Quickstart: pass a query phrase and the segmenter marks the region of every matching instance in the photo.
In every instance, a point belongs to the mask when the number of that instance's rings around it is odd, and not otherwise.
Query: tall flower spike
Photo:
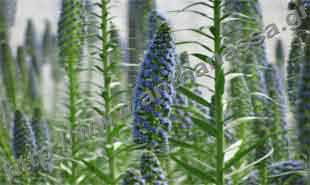
[[[41,41],[42,52],[42,56],[45,63],[55,61],[53,60],[56,55],[56,40],[55,36],[52,31],[51,22],[49,21],[45,21],[45,26],[43,34],[43,37]],[[56,64],[52,63],[50,63],[54,65]]]
[[[166,179],[166,177],[163,170],[162,169],[159,161],[155,154],[150,151],[144,151],[141,157],[140,165],[140,169],[142,176],[146,183],[146,184],[153,185],[168,185],[168,183]]]
[[[145,185],[145,182],[141,175],[140,171],[135,169],[131,169],[133,168],[129,169],[128,169],[124,175],[123,178],[121,185]]]
[[[256,41],[255,35],[263,30],[263,22],[262,13],[259,1],[255,0],[225,0],[224,14],[231,14],[237,17],[240,13],[252,19],[248,21],[243,21],[237,18],[236,20],[225,23],[223,30],[224,34],[228,39],[226,38],[228,55],[224,57],[230,63],[231,71],[237,73],[243,73],[245,77],[233,79],[230,85],[231,91],[230,93],[231,99],[228,110],[232,110],[231,115],[234,120],[243,117],[254,116],[262,118],[267,116],[269,105],[266,99],[258,96],[250,96],[253,93],[267,94],[265,75],[265,71],[263,69],[267,67],[268,63],[265,52],[264,43]],[[273,123],[260,119],[241,124],[237,129],[238,137],[244,140],[250,138],[247,136],[254,136],[258,138],[267,137],[270,129],[268,126]],[[270,149],[270,145],[269,141],[267,141],[255,149],[254,160],[260,159],[267,154]],[[267,179],[267,162],[271,161],[267,159],[258,164],[258,166],[260,173],[260,184],[268,184]],[[241,29],[246,27],[250,24],[252,29]],[[240,175],[236,174],[236,179],[240,179]],[[239,38],[243,38],[241,42]],[[228,56],[231,54],[232,57]]]
[[[268,69],[266,71],[266,79],[268,91],[268,96],[273,100],[270,104],[270,110],[268,111],[269,115],[267,116],[271,118],[272,123],[271,129],[273,133],[280,133],[272,136],[272,144],[275,150],[273,155],[276,161],[283,160],[288,158],[288,143],[289,143],[287,134],[288,120],[287,115],[288,113],[286,100],[284,87],[281,75],[279,70],[274,65],[270,64]]]
[[[165,17],[162,15],[156,10],[153,10],[149,13],[148,18],[148,23],[149,27],[148,28],[149,32],[148,39],[151,40],[152,40],[155,35],[158,28],[162,23],[166,21]]]
[[[299,86],[298,94],[297,109],[297,123],[298,135],[298,139],[300,143],[300,151],[304,156],[302,157],[308,157],[307,161],[308,160],[310,160],[309,155],[310,157],[310,143],[309,139],[310,131],[310,44],[308,43],[305,50],[305,60],[304,60],[301,72],[301,80]]]
[[[26,30],[25,35],[25,39],[24,43],[25,49],[28,55],[32,56],[34,55],[38,55],[36,54],[37,46],[37,36],[35,26],[32,20],[30,18],[27,22]]]
[[[12,144],[13,148],[14,156],[17,159],[23,159],[23,160],[32,162],[36,149],[36,143],[34,135],[32,130],[28,121],[20,111],[16,111],[14,116],[13,131],[13,139]]]
[[[297,33],[305,44],[304,51],[304,57],[302,63],[302,67],[300,76],[300,80],[298,89],[297,112],[297,121],[298,139],[300,143],[299,148],[300,148],[300,152],[303,158],[309,162],[310,160],[310,143],[309,139],[310,129],[310,33],[309,35],[310,29],[310,18],[309,16],[302,20],[302,24],[298,29],[299,32]],[[309,6],[310,0],[302,0],[300,5],[305,8],[306,13],[309,14],[310,12],[310,8]]]
[[[58,23],[58,42],[61,60],[63,65],[69,62],[76,62],[80,60],[82,51],[83,40],[82,36],[83,30],[83,24],[82,7],[80,0],[62,0],[62,9],[59,22]]]
[[[33,117],[31,121],[31,127],[33,131],[36,141],[37,147],[37,151],[40,169],[47,172],[51,171],[52,165],[52,155],[50,139],[49,129],[46,121],[42,119],[42,114],[40,109],[39,108],[35,108],[34,110]]]
[[[173,83],[175,76],[176,56],[175,49],[175,45],[170,34],[170,29],[167,23],[163,23],[159,28],[157,33],[152,41],[146,54],[138,76],[135,91],[133,106],[134,114],[133,133],[134,141],[139,144],[145,144],[147,148],[156,151],[156,153],[162,152],[166,152],[169,150],[168,141],[168,134],[171,129],[171,123],[169,119],[172,103],[175,93]]]
[[[188,113],[183,110],[179,109],[175,109],[172,113],[171,115],[171,119],[173,122],[173,134],[176,134],[178,138],[179,137],[183,137],[188,138],[187,135],[191,133],[188,129],[192,127],[192,121],[189,116],[189,113]],[[184,53],[181,53],[179,58],[180,60],[177,65],[176,70],[176,78],[175,85],[177,85],[180,83],[185,83],[181,81],[185,79],[180,79],[178,78],[183,78],[183,74],[185,71],[185,67],[189,67],[189,58],[187,52],[182,52]],[[188,105],[188,98],[180,93],[176,93],[176,95],[174,99],[174,105],[182,106],[187,107]]]
[[[246,79],[247,78],[241,77],[239,78],[235,78],[230,81],[229,96],[231,100],[229,104],[230,109],[234,119],[236,119],[253,115],[253,111],[251,103],[251,99],[249,95],[249,90]],[[226,42],[226,44],[231,46],[235,45],[238,41],[241,35],[244,35],[242,29],[237,29],[243,26],[244,23],[238,21],[236,22],[228,22],[224,24],[223,29],[223,34],[229,38]],[[235,1],[226,1],[227,5],[223,8],[225,13],[234,13],[239,11],[241,7],[245,14],[256,14],[256,12],[251,12],[254,10],[248,6],[244,2],[243,4],[238,1],[234,0]],[[244,66],[243,62],[240,62],[241,60],[244,61],[244,56],[239,55],[227,60],[234,65],[230,65],[230,70],[235,73],[242,73]],[[246,123],[241,125],[237,130],[237,138],[243,138],[247,137],[250,133],[249,134],[247,128],[249,124]],[[232,33],[231,30],[235,30]]]
[[[299,37],[295,36],[292,41],[289,56],[287,67],[287,72],[286,83],[289,102],[291,111],[295,114],[297,110],[296,105],[297,99],[298,83],[300,78],[300,74],[302,62],[303,61],[304,53],[303,43]]]
[[[276,55],[276,59],[277,69],[279,72],[281,83],[284,84],[285,78],[285,57],[284,48],[282,40],[277,40],[276,45],[276,52],[275,50]]]

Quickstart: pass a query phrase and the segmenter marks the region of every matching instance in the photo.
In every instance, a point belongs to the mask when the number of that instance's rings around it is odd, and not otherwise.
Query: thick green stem
[[[76,104],[76,91],[77,93],[76,84],[76,78],[74,63],[75,63],[74,60],[70,59],[70,61],[68,62],[68,66],[69,86],[69,115],[70,125],[71,145],[71,155],[74,160],[75,156],[75,152],[76,153],[75,149],[76,143],[75,135],[76,121],[77,121],[76,117],[76,113],[77,111],[75,106]],[[75,172],[76,166],[74,162],[73,161],[71,170],[72,172],[71,179],[71,183],[74,183],[75,179]]]
[[[216,140],[217,144],[217,163],[216,167],[217,177],[216,176],[217,185],[224,185],[224,170],[223,172],[224,166],[224,127],[223,104],[223,88],[224,84],[222,84],[223,82],[223,73],[221,55],[221,20],[221,7],[220,9],[221,0],[214,0],[214,36],[215,40],[214,45],[214,49],[216,58],[215,65],[215,119],[217,130],[217,136]]]
[[[101,17],[101,22],[102,44],[102,65],[103,69],[104,91],[105,97],[104,95],[105,117],[107,132],[107,144],[111,146],[112,146],[113,142],[113,138],[111,138],[111,133],[113,129],[112,118],[110,114],[111,108],[111,85],[110,87],[111,80],[111,76],[108,69],[110,64],[109,61],[109,53],[108,49],[109,41],[108,18],[108,1],[106,0],[102,0],[101,2],[102,6],[101,13],[102,19]],[[115,182],[115,166],[114,151],[113,146],[108,153],[109,163],[108,161],[109,165],[110,176],[113,182]]]

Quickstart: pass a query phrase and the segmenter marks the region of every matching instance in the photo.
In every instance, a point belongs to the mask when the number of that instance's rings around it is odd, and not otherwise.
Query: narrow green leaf
[[[235,155],[241,148],[242,142],[242,140],[239,140],[229,146],[224,152],[225,152],[224,158],[224,162],[226,162],[232,159]]]
[[[211,105],[208,101],[201,97],[197,95],[191,91],[184,87],[180,86],[181,87],[178,87],[179,92],[180,91],[185,95],[192,100],[193,100],[198,103],[202,105],[207,107],[211,107]]]
[[[250,121],[261,120],[265,120],[269,118],[265,117],[259,117],[253,116],[250,116],[246,117],[242,117],[234,120],[230,120],[226,121],[225,125],[226,125],[224,129],[226,129],[224,130],[230,129],[234,127],[239,126],[241,124],[246,123]]]
[[[213,39],[215,38],[210,35],[202,31],[202,29],[198,28],[200,29],[189,28],[187,29],[176,30],[176,32],[179,31],[190,31],[198,34],[205,37],[210,39],[213,40],[215,40]]]
[[[254,143],[250,145],[244,147],[235,154],[233,158],[229,160],[225,163],[224,170],[227,170],[242,159],[245,156],[255,149],[259,146],[265,143],[266,141],[269,137],[269,136],[265,137],[264,137],[260,139]]]
[[[192,3],[183,8],[182,11],[183,11],[192,7],[200,5],[205,6],[211,8],[213,8],[213,6],[205,2],[199,1],[201,2],[198,2]]]
[[[272,148],[268,153],[260,158],[249,164],[241,167],[241,168],[238,169],[233,171],[233,172],[225,176],[227,178],[229,178],[234,175],[238,173],[240,173],[252,167],[253,167],[259,163],[263,161],[267,158],[271,156],[274,150]]]
[[[205,121],[200,119],[193,116],[191,116],[191,118],[193,122],[193,124],[195,124],[202,129],[207,133],[208,133],[213,136],[216,137],[217,133],[217,131],[215,127],[214,127],[209,123],[205,122]]]
[[[196,146],[196,145],[180,141],[176,139],[170,138],[169,141],[174,144],[183,148],[187,148],[192,149],[198,152],[204,153],[204,154],[208,152],[206,151],[201,148]]]
[[[203,61],[208,64],[213,65],[214,65],[214,60],[210,57],[206,55],[199,53],[192,53],[191,55]]]
[[[212,49],[205,45],[197,41],[184,41],[180,42],[177,42],[176,45],[180,45],[191,44],[196,44],[202,47],[210,52],[214,53],[212,52],[214,52]]]
[[[184,11],[180,11],[183,12],[192,13],[198,15],[199,15],[213,21],[214,19],[206,14],[206,13],[196,10],[186,10]]]
[[[181,160],[180,160],[173,156],[170,157],[178,164],[184,168],[190,173],[198,177],[203,180],[208,181],[212,183],[214,183],[217,181],[214,179],[214,175],[211,173],[206,172],[191,165]]]

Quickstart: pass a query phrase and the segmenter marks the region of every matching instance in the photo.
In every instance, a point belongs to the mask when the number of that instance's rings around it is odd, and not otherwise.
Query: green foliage
[[[266,117],[268,114],[269,107],[272,102],[268,102],[265,98],[251,94],[259,94],[268,96],[268,88],[266,85],[265,75],[265,71],[268,65],[268,61],[266,59],[265,49],[262,43],[255,41],[255,34],[259,34],[262,30],[262,14],[260,8],[259,2],[255,0],[245,1],[236,0],[234,1],[229,1],[225,7],[224,12],[226,11],[234,16],[235,20],[230,21],[224,26],[227,26],[226,31],[228,37],[229,47],[233,46],[235,50],[227,52],[233,56],[228,59],[231,63],[232,72],[245,74],[242,77],[233,79],[230,85],[232,92],[232,110],[236,109],[232,113],[233,116],[249,116],[253,115],[257,117]],[[269,133],[270,127],[273,131],[277,126],[271,126],[274,124],[273,120],[267,120],[257,119],[241,125],[241,140],[253,135],[258,138],[266,137]],[[258,147],[255,152],[254,159],[257,160],[261,158],[267,154],[271,147],[268,141],[265,144]],[[266,166],[264,162],[260,164],[261,174],[261,184],[268,184],[266,173]],[[240,53],[238,54],[232,55],[234,51]],[[273,89],[273,84],[268,87]],[[241,105],[241,109],[239,109],[239,104]],[[279,144],[276,141],[275,146]],[[245,133],[246,130],[249,133]],[[241,36],[243,39],[240,40]]]
[[[310,112],[309,108],[310,104],[310,99],[309,95],[310,89],[310,77],[309,73],[310,67],[310,48],[309,41],[306,45],[305,52],[305,58],[302,65],[300,84],[298,91],[298,95],[299,99],[297,105],[298,109],[297,118],[298,138],[300,143],[300,151],[303,156],[306,160],[310,160],[308,158],[310,155],[310,148],[309,139],[307,139],[308,136],[310,132]]]
[[[78,115],[80,110],[78,106],[79,96],[79,86],[78,69],[78,65],[81,59],[81,53],[83,45],[83,37],[82,33],[83,27],[82,17],[81,2],[77,0],[62,0],[62,8],[60,18],[58,25],[58,38],[59,54],[61,62],[65,67],[68,78],[68,118],[69,124],[68,128],[70,144],[69,147],[70,147],[69,152],[66,156],[74,161],[77,157],[77,153],[79,152],[77,141],[78,143],[76,131],[80,121],[79,122]],[[67,160],[65,165],[70,169],[69,173],[66,173],[67,179],[64,179],[66,183],[70,182],[72,184],[76,183],[78,178],[77,169],[77,164],[71,160]]]
[[[251,98],[250,93],[249,95],[250,90],[247,83],[245,75],[243,73],[244,65],[239,61],[244,61],[244,55],[241,54],[237,57],[231,58],[230,63],[231,63],[230,68],[231,73],[240,73],[244,75],[237,77],[230,80],[229,96],[230,96],[229,108],[231,111],[231,115],[236,119],[253,115],[253,109],[251,103]],[[244,27],[242,20],[238,21],[231,21],[223,24],[223,35],[229,38],[225,43],[228,47],[228,48],[234,45],[239,41],[240,35],[244,35],[246,31],[238,30],[237,27]],[[252,134],[250,131],[251,122],[247,122],[240,125],[236,132],[238,133],[237,137],[243,139]],[[235,12],[238,10],[233,6],[238,6],[237,3],[229,3],[224,9],[224,13],[230,14]],[[251,133],[245,133],[249,131]],[[242,10],[246,11],[247,9]]]
[[[273,160],[277,161],[287,159],[288,157],[288,147],[287,128],[288,126],[287,121],[287,107],[285,98],[285,94],[283,82],[281,78],[280,72],[274,65],[269,65],[269,67],[266,71],[266,79],[268,91],[268,96],[273,100],[270,104],[270,110],[268,116],[273,124],[271,127],[271,133],[279,133],[272,136],[272,145],[274,148]]]
[[[138,170],[134,169],[128,169],[124,175],[123,178],[122,185],[145,185],[145,182],[142,177],[140,172]]]
[[[124,51],[124,43],[113,16],[114,1],[106,0],[62,0],[57,39],[53,32],[51,23],[45,22],[44,35],[40,38],[31,19],[27,22],[23,46],[19,46],[15,55],[11,52],[9,32],[14,16],[8,11],[15,1],[0,0],[0,67],[1,71],[0,92],[0,182],[4,184],[47,185],[59,184],[70,185],[86,184],[127,185],[196,185],[200,184],[209,185],[306,185],[308,180],[309,132],[309,38],[305,30],[309,30],[309,18],[302,19],[302,26],[296,29],[287,66],[287,93],[284,88],[285,66],[284,48],[281,40],[276,43],[276,64],[271,64],[267,59],[264,44],[258,34],[263,31],[262,14],[258,0],[224,0],[198,1],[188,5],[175,13],[191,13],[209,24],[196,28],[181,29],[199,36],[199,40],[178,41],[175,45],[197,45],[202,50],[186,51],[177,56],[172,34],[178,31],[171,28],[166,19],[155,10],[155,0],[130,0],[128,6],[128,50]],[[290,151],[293,155],[288,156],[288,131],[295,135],[295,130],[287,130],[288,125],[297,129],[297,151]],[[53,110],[45,109],[48,90],[41,87],[54,86]],[[138,78],[136,92],[132,101],[129,86],[133,85],[137,70],[133,69],[144,59]],[[309,0],[294,1],[295,10],[301,4],[309,13]],[[288,119],[286,92],[296,120]],[[48,73],[52,72],[52,80],[44,81]],[[201,81],[196,77],[204,77],[207,81]],[[168,84],[168,88],[157,84]],[[129,104],[133,104],[133,115]],[[123,67],[130,67],[129,71]]]
[[[287,78],[286,76],[287,84],[287,91],[290,104],[290,107],[292,112],[296,112],[297,94],[299,80],[300,76],[301,66],[303,59],[304,52],[303,51],[303,44],[300,38],[296,36],[295,36],[291,44],[291,49],[289,55],[288,63],[287,68]]]
[[[288,87],[288,91],[292,97],[291,104],[293,108],[293,112],[295,113],[296,121],[297,133],[299,142],[299,146],[300,156],[303,160],[309,161],[309,153],[310,155],[309,147],[309,143],[305,137],[305,136],[309,134],[310,127],[309,123],[309,90],[309,64],[310,59],[309,30],[310,30],[309,23],[310,21],[309,17],[305,17],[305,18],[301,20],[301,25],[296,29],[295,36],[297,38],[293,41],[293,45],[299,48],[292,47],[288,68],[289,72],[288,79]],[[309,13],[309,0],[304,0],[302,1],[297,1],[294,8],[299,7],[303,8],[306,13]],[[303,12],[298,11],[300,16]],[[296,46],[295,44],[300,44],[300,46]]]

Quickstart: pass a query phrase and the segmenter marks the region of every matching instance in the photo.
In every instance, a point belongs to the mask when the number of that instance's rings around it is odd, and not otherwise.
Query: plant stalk
[[[109,72],[111,70],[108,70],[110,64],[109,61],[109,43],[108,16],[108,1],[106,0],[101,0],[102,7],[101,10],[101,21],[102,43],[102,63],[103,69],[104,91],[105,95],[104,98],[105,113],[105,117],[107,132],[107,141],[108,145],[113,146],[113,138],[112,138],[110,133],[112,132],[113,128],[112,120],[112,116],[110,115],[111,107],[111,88],[110,84],[111,82],[111,78]],[[114,150],[112,146],[110,152],[108,152],[109,164],[110,177],[111,177],[113,183],[115,183],[115,167]]]
[[[221,10],[220,6],[221,4],[221,0],[214,0],[214,21],[213,25],[214,29],[214,38],[215,64],[215,111],[216,111],[215,115],[215,119],[217,130],[217,136],[216,140],[217,146],[217,151],[216,178],[217,185],[224,185],[224,170],[223,172],[224,166],[224,127],[223,104],[223,90],[222,88],[224,84],[221,85],[220,83],[223,83],[222,78],[223,73],[221,55]]]

